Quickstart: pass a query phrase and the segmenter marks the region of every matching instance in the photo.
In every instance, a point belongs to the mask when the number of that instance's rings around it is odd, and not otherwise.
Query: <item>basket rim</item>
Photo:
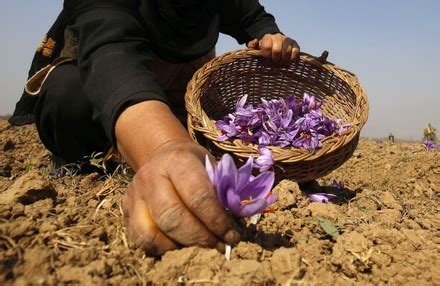
[[[208,78],[210,73],[217,70],[223,66],[239,59],[250,57],[262,57],[261,51],[247,48],[228,52],[211,60],[197,70],[188,84],[185,96],[185,103],[188,114],[188,118],[187,122],[188,130],[194,141],[197,141],[195,132],[200,132],[218,148],[242,158],[248,158],[249,156],[258,154],[258,145],[254,144],[245,144],[241,140],[237,139],[219,142],[216,139],[219,134],[218,130],[215,126],[215,121],[210,119],[201,106],[200,98],[201,96],[201,89]],[[300,60],[307,62],[312,65],[318,66],[332,72],[339,78],[349,85],[356,97],[356,108],[353,122],[350,122],[351,127],[338,136],[332,135],[321,140],[323,146],[314,152],[310,152],[303,148],[284,147],[272,146],[264,146],[271,150],[276,162],[286,163],[290,163],[313,160],[327,154],[335,152],[343,146],[354,142],[368,118],[369,105],[367,95],[355,74],[318,57],[313,56],[304,52],[300,52]]]

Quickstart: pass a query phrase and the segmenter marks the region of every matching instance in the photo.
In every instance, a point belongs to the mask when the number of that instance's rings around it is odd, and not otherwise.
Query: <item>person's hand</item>
[[[212,184],[205,170],[203,162],[208,151],[195,143],[172,141],[162,146],[152,154],[151,158],[138,170],[123,200],[123,210],[129,237],[137,246],[142,248],[151,254],[159,255],[182,246],[198,245],[205,247],[215,247],[220,250],[224,250],[224,243],[233,244],[239,243],[240,235],[234,227],[234,221],[221,206],[218,201]]]
[[[293,62],[299,58],[300,52],[300,48],[296,41],[282,34],[279,33],[275,34],[265,34],[261,40],[255,39],[247,43],[247,47],[254,49],[259,49],[270,64],[277,66],[287,65]]]

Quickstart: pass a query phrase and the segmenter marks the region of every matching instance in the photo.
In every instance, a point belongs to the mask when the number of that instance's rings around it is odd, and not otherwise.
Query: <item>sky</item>
[[[424,127],[430,122],[440,131],[440,88],[437,81],[440,81],[440,0],[397,0],[359,0],[355,1],[341,0],[261,0],[267,11],[274,15],[282,32],[298,42],[302,51],[315,55],[320,55],[324,49],[329,51],[329,61],[356,74],[368,95],[370,107],[369,119],[362,131],[362,137],[385,137],[391,132],[398,138],[418,140],[422,137]],[[62,8],[62,0],[1,0],[0,5],[0,34],[2,39],[0,63],[0,114],[11,114],[21,94],[34,51]],[[234,39],[227,36],[221,36],[217,45],[217,54],[241,48]]]

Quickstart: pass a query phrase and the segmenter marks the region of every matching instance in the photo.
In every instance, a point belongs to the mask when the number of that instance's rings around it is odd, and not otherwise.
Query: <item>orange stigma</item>
[[[245,200],[242,200],[240,203],[244,205],[251,203],[253,199],[252,196],[249,196],[249,198]]]

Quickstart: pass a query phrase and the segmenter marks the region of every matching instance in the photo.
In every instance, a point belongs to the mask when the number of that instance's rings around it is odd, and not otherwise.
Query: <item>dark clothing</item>
[[[107,152],[112,144],[105,134],[99,119],[95,117],[93,112],[94,108],[88,97],[85,93],[80,79],[79,70],[75,62],[66,62],[53,70],[42,86],[35,109],[35,114],[37,129],[40,137],[45,146],[59,159],[67,163],[83,161],[85,156],[91,156],[93,152]],[[197,69],[214,57],[213,50],[205,56],[189,63],[179,64],[168,63],[154,56],[151,67],[157,83],[164,93],[172,111],[182,123],[186,125],[186,113],[183,96],[187,83]],[[137,99],[133,96],[132,101]],[[142,101],[143,97],[137,100]]]
[[[168,63],[182,63],[191,61],[201,57],[213,49],[221,32],[232,36],[241,44],[256,38],[260,39],[265,34],[279,32],[272,15],[266,13],[257,0],[100,0],[69,0],[64,2],[64,8],[47,37],[54,37],[55,47],[48,52],[49,56],[43,57],[37,52],[30,72],[30,76],[60,55],[64,42],[65,31],[70,31],[77,37],[78,49],[76,54],[82,93],[85,95],[84,101],[90,103],[85,112],[93,118],[91,125],[101,128],[111,144],[115,146],[116,142],[114,131],[115,122],[122,111],[129,106],[145,100],[158,100],[170,104],[157,80],[152,68],[153,58],[157,56]],[[58,129],[66,127],[49,125],[48,133],[56,134]],[[52,105],[46,97],[38,106],[40,114],[46,104]],[[44,93],[51,94],[47,84]],[[38,122],[37,126],[44,126],[45,122]],[[87,136],[79,141],[88,140]],[[74,118],[80,115],[68,115]],[[62,140],[54,140],[62,144]],[[21,109],[18,104],[16,111]],[[71,99],[72,105],[76,99]],[[78,107],[83,103],[77,102]],[[55,150],[62,148],[55,146]]]
[[[35,108],[36,123],[40,138],[46,147],[55,155],[62,158],[67,162],[74,162],[83,160],[86,155],[90,156],[94,152],[108,150],[111,146],[99,122],[93,119],[93,107],[88,98],[84,92],[80,81],[79,70],[76,65],[69,63],[57,67],[43,84],[38,101]]]

